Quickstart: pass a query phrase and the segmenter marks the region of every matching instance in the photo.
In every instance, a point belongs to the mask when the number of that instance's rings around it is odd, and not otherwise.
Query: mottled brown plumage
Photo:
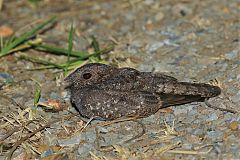
[[[130,117],[134,116],[141,117],[146,117],[155,113],[161,108],[188,103],[195,101],[202,101],[207,98],[213,97],[219,95],[221,91],[219,87],[201,83],[196,83],[178,82],[178,80],[169,76],[161,74],[154,74],[150,72],[141,72],[131,68],[117,68],[107,65],[95,63],[82,66],[69,75],[66,79],[70,84],[71,96],[72,103],[74,104],[82,116],[89,118],[98,118],[108,120],[124,117]]]

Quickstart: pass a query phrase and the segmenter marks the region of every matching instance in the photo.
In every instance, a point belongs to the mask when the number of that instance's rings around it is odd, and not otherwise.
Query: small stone
[[[155,3],[154,0],[146,0],[143,2],[147,5],[153,5]]]
[[[9,83],[13,82],[13,76],[7,73],[0,73],[0,84],[1,82],[5,83]]]
[[[196,128],[196,129],[189,128],[188,130],[187,128],[188,132],[193,132],[191,133],[198,136],[204,134],[204,130],[200,128]]]
[[[154,18],[156,21],[160,21],[164,18],[164,14],[161,12],[160,12],[156,14]]]
[[[92,148],[94,148],[92,144],[88,144],[84,143],[86,144],[81,144],[78,149],[78,155],[80,155],[80,157],[84,157],[88,155],[90,153],[88,152],[94,149]]]
[[[229,125],[228,127],[232,130],[238,130],[238,122],[236,121],[232,121]]]
[[[49,149],[45,151],[41,154],[41,158],[49,156],[53,154],[53,153],[52,149]]]
[[[206,120],[208,122],[213,121],[218,119],[218,117],[216,113],[215,112],[211,114],[210,114]]]
[[[8,26],[0,26],[0,37],[7,37],[13,34],[14,32],[12,28]]]
[[[101,133],[105,134],[109,132],[110,131],[106,128],[102,127],[99,128],[100,133]]]
[[[190,135],[186,136],[186,137],[188,141],[188,142],[195,143],[200,143],[200,137],[195,135]],[[190,147],[189,149],[191,149]]]
[[[49,99],[59,99],[61,97],[55,92],[51,92],[49,97],[51,98]]]
[[[217,131],[209,131],[207,134],[209,138],[210,138],[214,141],[221,141],[223,138],[223,132]]]
[[[240,91],[238,91],[237,94],[232,97],[231,96],[231,100],[235,103],[239,103],[240,101]]]
[[[182,148],[190,150],[192,149],[193,145],[191,144],[184,143],[182,146]]]
[[[193,12],[191,8],[184,4],[177,4],[173,6],[172,9],[172,14],[175,16],[179,17],[186,16],[192,14],[192,12]]]
[[[238,54],[238,50],[233,50],[233,51],[226,53],[225,56],[226,59],[231,60],[237,58]]]
[[[233,114],[231,113],[226,113],[224,116],[225,121],[231,121],[233,118]]]
[[[164,46],[164,43],[162,42],[155,42],[147,44],[145,48],[148,53],[152,53],[156,51],[163,46]]]

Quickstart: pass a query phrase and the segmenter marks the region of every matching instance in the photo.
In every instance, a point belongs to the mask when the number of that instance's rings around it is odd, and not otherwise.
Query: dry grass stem
[[[206,152],[202,151],[196,151],[182,150],[172,150],[166,151],[169,153],[183,154],[196,155],[205,155],[210,153],[208,152],[211,152],[213,148],[214,147],[210,147],[209,150],[205,151]]]

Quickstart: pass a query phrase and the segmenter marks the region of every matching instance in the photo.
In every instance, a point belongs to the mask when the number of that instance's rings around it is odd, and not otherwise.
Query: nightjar
[[[180,82],[175,78],[162,74],[156,74],[149,72],[143,72],[130,68],[116,68],[108,65],[96,63],[87,64],[77,69],[67,77],[65,79],[69,84],[71,92],[71,102],[78,110],[81,115],[87,118],[96,118],[104,120],[111,120],[123,117],[147,117],[157,112],[161,108],[189,103],[195,101],[203,101],[207,98],[213,97],[218,95],[222,92],[219,87],[201,83],[194,83]]]

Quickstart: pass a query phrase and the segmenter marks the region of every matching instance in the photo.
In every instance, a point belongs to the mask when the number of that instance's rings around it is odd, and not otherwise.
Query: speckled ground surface
[[[94,121],[86,129],[81,130],[85,123],[77,116],[57,122],[28,139],[19,146],[12,156],[18,159],[30,159],[53,156],[60,159],[201,159],[240,159],[240,116],[239,112],[240,94],[240,50],[239,33],[240,29],[239,16],[240,3],[236,0],[213,0],[209,1],[171,0],[147,0],[117,1],[103,0],[93,1],[55,0],[51,1],[43,0],[36,4],[21,0],[15,0],[4,1],[0,14],[0,25],[7,25],[19,32],[26,27],[31,27],[39,19],[54,15],[58,16],[57,24],[52,28],[39,35],[45,42],[60,46],[67,47],[68,32],[72,22],[76,30],[74,40],[74,49],[83,50],[89,50],[90,35],[94,35],[99,41],[101,46],[106,46],[115,43],[115,49],[105,57],[108,61],[116,63],[120,66],[129,66],[144,71],[162,72],[175,77],[182,81],[208,82],[216,79],[223,92],[219,97],[211,99],[210,103],[214,106],[231,109],[238,112],[234,114],[210,108],[204,103],[193,103],[165,109],[147,118],[140,119],[138,123],[129,121],[103,126],[104,122]],[[67,59],[63,56],[57,56],[30,49],[21,52],[15,53],[0,59],[0,81],[1,85],[0,94],[0,122],[1,154],[0,159],[4,159],[11,148],[20,138],[30,133],[37,128],[44,125],[49,121],[69,116],[69,112],[78,113],[71,106],[69,102],[70,93],[61,84],[61,73],[56,70],[37,70],[33,71],[27,70],[40,65],[19,59],[19,56],[24,54],[43,57],[55,61],[62,61]],[[46,111],[39,107],[34,117],[36,122],[24,128],[29,120],[31,115],[28,109],[33,107],[33,94],[39,83],[43,94],[40,101],[55,100],[66,101],[68,110],[54,113]],[[142,131],[142,125],[146,127],[146,134],[128,143],[124,142]],[[16,127],[22,128],[16,131],[9,137],[2,140],[4,136]],[[105,147],[112,144],[114,147]],[[11,99],[19,104],[13,103]],[[7,81],[12,83],[6,84]]]

